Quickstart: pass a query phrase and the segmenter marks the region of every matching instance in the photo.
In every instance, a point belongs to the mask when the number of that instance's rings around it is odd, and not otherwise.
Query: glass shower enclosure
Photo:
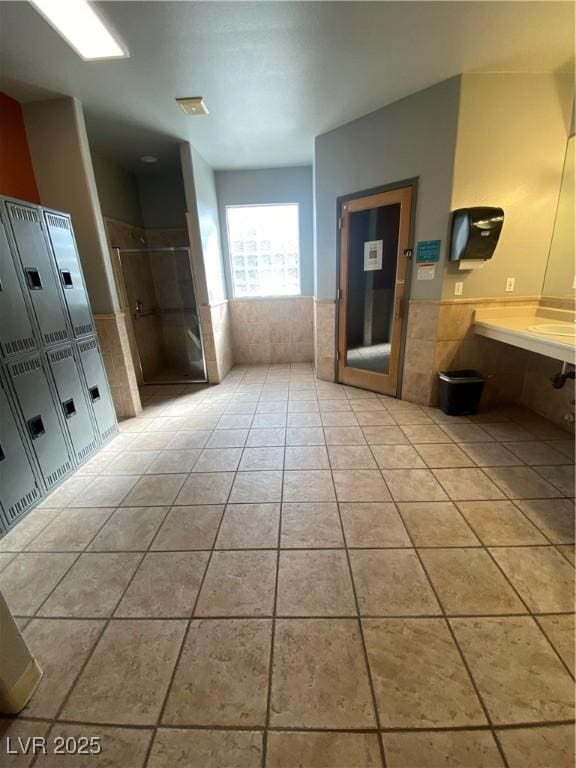
[[[150,384],[206,382],[206,370],[198,308],[191,265],[189,247],[163,247],[159,248],[116,249],[124,307],[130,317],[129,332],[133,355],[140,369],[142,383]]]

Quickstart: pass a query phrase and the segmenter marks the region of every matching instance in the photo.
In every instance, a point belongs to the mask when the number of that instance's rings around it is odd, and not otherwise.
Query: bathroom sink
[[[538,324],[529,326],[528,330],[537,333],[546,335],[565,336],[574,339],[576,331],[566,323],[560,324]]]

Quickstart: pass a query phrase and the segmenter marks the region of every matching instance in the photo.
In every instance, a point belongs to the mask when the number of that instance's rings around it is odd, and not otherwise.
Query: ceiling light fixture
[[[152,164],[158,162],[158,157],[150,155],[145,155],[140,157],[141,162],[148,164]]]
[[[188,116],[203,115],[208,115],[209,111],[206,106],[202,97],[185,97],[181,98],[176,98],[176,101],[181,110]]]
[[[91,60],[121,58],[128,57],[128,52],[105,24],[94,8],[93,4],[85,0],[29,0],[32,4],[48,22],[69,44],[78,54],[81,58],[87,61]]]

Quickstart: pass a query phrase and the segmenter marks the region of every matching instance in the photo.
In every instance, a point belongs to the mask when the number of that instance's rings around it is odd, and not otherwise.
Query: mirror
[[[556,304],[559,300],[574,299],[576,292],[575,272],[574,199],[574,135],[568,141],[557,210],[542,294],[548,299],[554,299]]]

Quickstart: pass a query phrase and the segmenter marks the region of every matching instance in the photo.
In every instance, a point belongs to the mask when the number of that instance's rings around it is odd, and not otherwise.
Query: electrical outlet
[[[513,277],[509,277],[507,278],[506,279],[505,290],[506,292],[510,292],[514,291],[515,285],[515,278]]]
[[[459,296],[463,295],[463,282],[456,282],[454,285],[454,295]]]

